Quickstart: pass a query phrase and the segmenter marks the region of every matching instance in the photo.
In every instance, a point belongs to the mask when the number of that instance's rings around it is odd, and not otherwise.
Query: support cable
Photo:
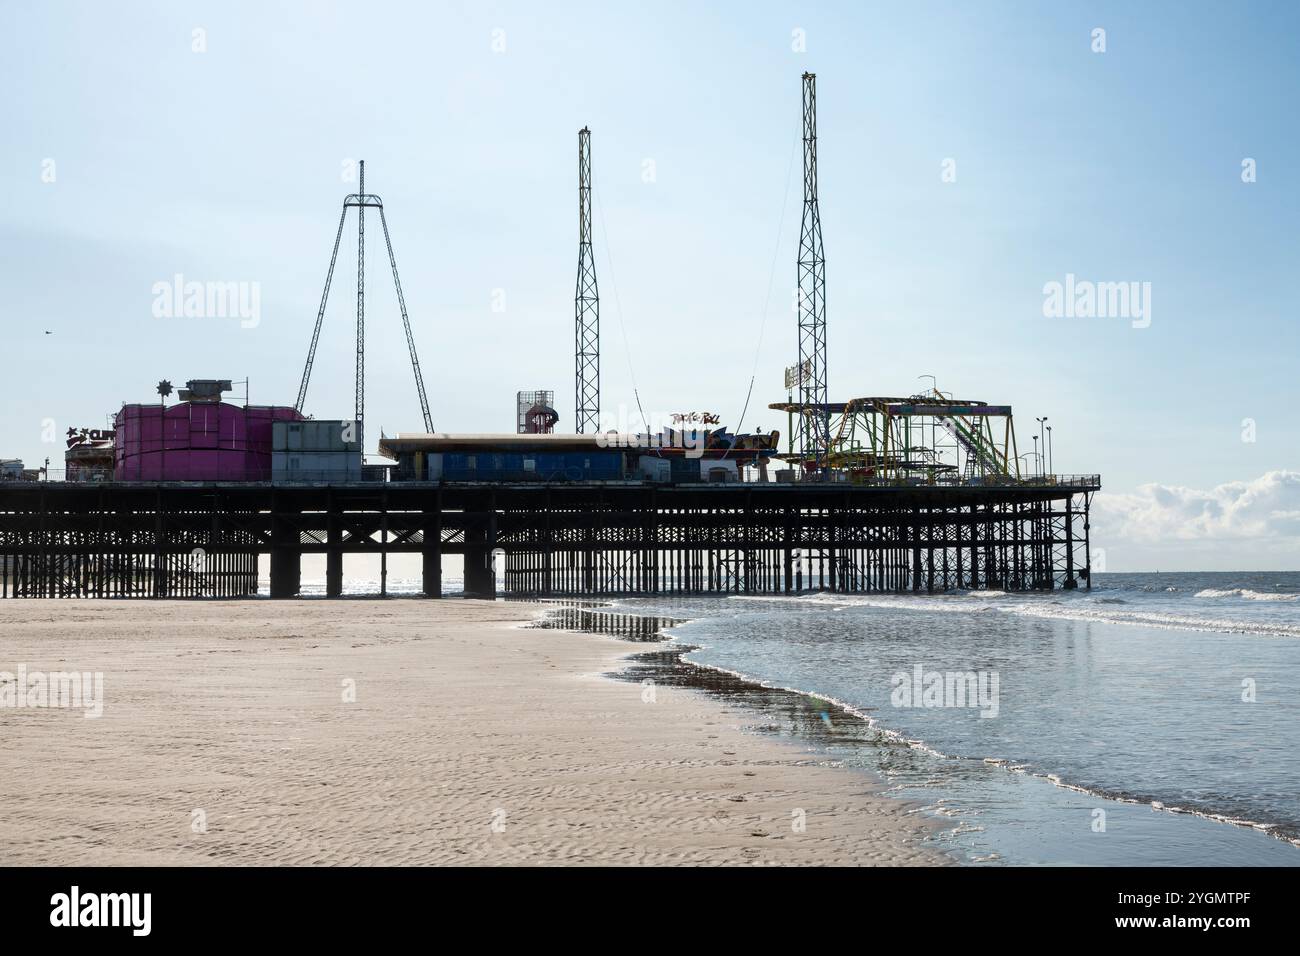
[[[737,424],[737,435],[742,430],[751,398],[760,357],[765,326],[767,322],[777,263],[779,256],[786,212],[792,179],[793,164],[799,139],[797,135],[792,141],[785,186],[774,251],[770,266],[769,275],[755,351],[751,378],[740,417]]]
[[[648,435],[650,426],[642,408],[625,325],[613,267],[610,243],[599,192],[595,189],[593,175],[591,191],[594,199],[601,225],[605,248],[610,286],[613,290],[616,316],[619,324],[627,364],[639,413]],[[658,456],[662,457],[661,451]]]
[[[392,270],[394,282],[419,398],[424,426],[428,434],[434,431],[419,361],[396,264],[383,206],[379,204],[379,210],[388,254]]]
[[[323,321],[345,221],[347,208],[346,202],[341,212],[339,224],[317,316],[316,322],[294,409],[301,413],[304,406],[307,391]]]

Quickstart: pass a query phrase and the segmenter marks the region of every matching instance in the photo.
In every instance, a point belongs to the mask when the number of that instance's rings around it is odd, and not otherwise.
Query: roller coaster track
[[[1006,474],[1007,470],[1004,461],[995,448],[989,447],[977,433],[973,432],[958,419],[941,416],[936,416],[936,420],[944,430],[967,452],[967,469],[969,473],[972,460],[978,464],[985,474]]]

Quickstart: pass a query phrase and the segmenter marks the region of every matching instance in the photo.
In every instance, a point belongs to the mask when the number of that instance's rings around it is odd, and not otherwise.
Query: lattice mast
[[[798,263],[799,397],[804,412],[799,416],[799,450],[805,461],[814,461],[819,473],[826,468],[830,440],[827,381],[827,355],[825,297],[825,267],[818,199],[815,73],[804,73],[802,77],[803,151],[803,210]]]
[[[365,193],[364,160],[359,165],[359,192],[345,197],[320,304],[295,406],[299,413],[303,410],[340,245],[348,208],[355,207],[358,211],[358,238],[355,401],[355,418],[359,435],[363,435],[365,380],[365,237],[364,216],[366,207],[376,208],[379,213],[416,385],[425,431],[432,433],[433,427],[420,365],[402,289],[381,196]]]
[[[357,269],[355,387],[355,412],[354,419],[359,433],[363,435],[365,367],[364,346],[365,341],[364,320],[364,279],[365,233],[364,226],[366,197],[364,175],[364,159],[359,163],[358,223],[358,256]]]
[[[591,182],[591,155],[590,130],[585,127],[579,131],[578,176],[579,221],[579,246],[575,301],[575,429],[577,433],[596,433],[599,428],[600,400],[599,301],[592,243]]]

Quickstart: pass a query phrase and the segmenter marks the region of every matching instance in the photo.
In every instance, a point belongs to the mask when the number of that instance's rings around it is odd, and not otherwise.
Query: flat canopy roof
[[[378,444],[379,451],[392,457],[403,452],[437,452],[505,449],[520,450],[533,449],[557,451],[566,450],[600,450],[607,447],[615,451],[621,447],[618,436],[613,434],[501,433],[468,433],[460,434],[438,433],[400,433],[395,437],[384,437]]]
[[[378,452],[393,458],[403,454],[422,453],[567,452],[628,452],[635,455],[651,453],[666,457],[682,454],[685,445],[667,441],[662,434],[641,434],[609,432],[592,434],[520,433],[499,433],[495,434],[401,433],[395,437],[383,437],[378,444]],[[760,435],[770,443],[759,447],[753,444],[754,436],[729,436],[740,441],[741,447],[718,444],[701,449],[704,457],[727,457],[739,459],[762,457],[775,452],[774,440]],[[674,433],[703,436],[704,430]]]

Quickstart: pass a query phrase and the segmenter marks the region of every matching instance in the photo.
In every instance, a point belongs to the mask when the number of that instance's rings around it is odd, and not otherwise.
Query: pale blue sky
[[[571,427],[576,129],[593,128],[606,409],[633,404],[633,375],[647,411],[712,410],[734,426],[756,361],[758,378],[747,426],[786,427],[765,405],[784,398],[779,379],[797,344],[791,306],[800,196],[797,165],[779,232],[804,70],[817,72],[832,397],[913,392],[931,372],[945,391],[1015,406],[1026,449],[1034,415],[1051,416],[1057,471],[1102,472],[1108,490],[1124,495],[1147,483],[1202,489],[1300,467],[1295,281],[1300,192],[1295,175],[1298,10],[1293,4],[837,3],[689,4],[95,3],[7,4],[1,16],[0,297],[10,345],[0,457],[61,458],[62,444],[41,443],[42,421],[97,426],[124,401],[149,400],[158,378],[251,377],[254,402],[293,404],[337,221],[345,159],[366,158],[369,189],[383,196],[437,428],[452,431],[511,429],[515,389],[554,387],[563,427]],[[392,432],[421,426],[378,229],[370,232],[368,422]],[[307,410],[323,418],[351,414],[355,237],[346,233]],[[1092,280],[1152,282],[1152,326],[1138,330],[1122,319],[1043,319],[1042,286],[1069,273]],[[191,279],[260,282],[261,324],[248,330],[235,319],[155,319],[151,286],[179,272]],[[1234,539],[1194,563],[1296,566]],[[1116,544],[1115,569],[1162,564],[1158,547]],[[1241,183],[1242,158],[1258,161],[1258,182]],[[1241,441],[1242,418],[1256,419],[1257,441]],[[1106,53],[1091,52],[1093,28],[1106,29]],[[941,182],[943,159],[956,160],[957,182]],[[775,252],[776,268],[767,322],[761,318]],[[206,30],[207,52],[192,52],[193,29]],[[792,30],[806,31],[806,53],[792,51]],[[493,289],[505,290],[506,312],[492,312]],[[55,160],[56,181],[42,182],[44,160]],[[493,30],[504,30],[505,52],[493,52]]]

